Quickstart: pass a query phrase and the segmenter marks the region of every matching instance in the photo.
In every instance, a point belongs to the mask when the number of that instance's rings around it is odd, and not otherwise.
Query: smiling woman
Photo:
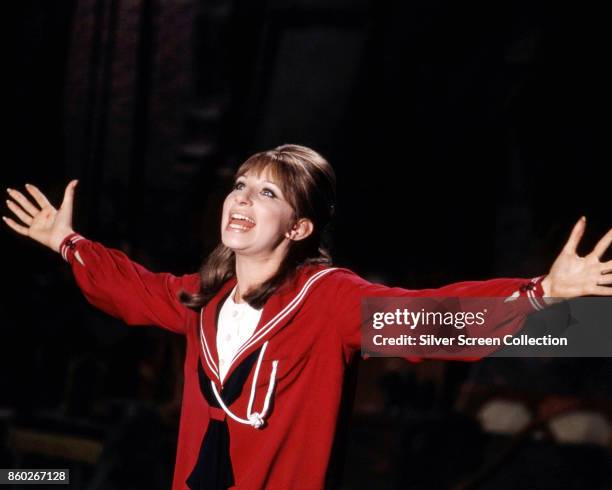
[[[9,227],[59,252],[70,265],[77,282],[88,302],[131,325],[158,325],[186,337],[183,402],[173,489],[323,489],[336,427],[346,366],[361,349],[361,300],[366,297],[503,297],[513,306],[497,318],[506,335],[517,333],[529,313],[546,307],[550,297],[569,298],[584,295],[612,295],[612,261],[603,264],[600,260],[612,241],[611,229],[588,256],[580,257],[575,253],[585,228],[585,219],[578,220],[563,250],[546,276],[461,282],[434,289],[409,290],[370,283],[349,270],[334,267],[322,236],[333,215],[335,196],[335,175],[326,160],[312,149],[296,145],[285,145],[252,156],[237,170],[235,185],[223,203],[220,244],[206,260],[199,273],[178,277],[168,273],[153,273],[132,261],[124,254],[83,237],[72,230],[72,212],[76,180],[68,184],[61,207],[56,210],[37,187],[25,185],[32,199],[10,188],[8,206],[18,220],[3,218]],[[520,297],[529,298],[522,302],[513,301]]]
[[[261,308],[269,296],[301,266],[308,264],[331,264],[331,256],[324,242],[325,231],[333,216],[335,197],[335,175],[331,166],[322,156],[307,147],[296,145],[282,145],[271,151],[257,153],[245,161],[237,170],[235,184],[223,204],[221,227],[222,242],[212,253],[201,269],[201,286],[198,294],[182,296],[185,303],[192,308],[202,307],[218,290],[221,284],[240,271],[238,275],[243,277],[236,295],[238,300],[243,298],[252,306]]]

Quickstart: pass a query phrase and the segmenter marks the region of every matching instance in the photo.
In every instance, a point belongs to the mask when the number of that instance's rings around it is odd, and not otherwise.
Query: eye
[[[233,190],[239,190],[243,188],[245,184],[243,183],[245,182],[237,181],[239,182],[235,182],[233,186]]]
[[[275,198],[276,196],[276,195],[271,189],[267,188],[263,188],[261,192],[264,195],[271,198]]]

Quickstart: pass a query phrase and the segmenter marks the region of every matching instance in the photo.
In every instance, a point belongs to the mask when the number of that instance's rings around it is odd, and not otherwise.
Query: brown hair
[[[307,218],[313,222],[314,229],[310,236],[300,241],[292,241],[288,251],[277,272],[269,279],[244,295],[245,301],[255,308],[261,308],[269,297],[296,272],[299,267],[310,264],[332,264],[331,255],[325,243],[325,233],[334,213],[335,197],[335,175],[331,166],[320,154],[305,146],[286,144],[267,151],[254,154],[241,165],[235,175],[235,179],[249,172],[259,174],[266,169],[278,184],[287,200],[294,210],[296,219]],[[233,251],[220,243],[207,258],[200,270],[200,290],[194,294],[182,292],[179,298],[187,307],[198,310],[206,304],[219,290],[224,283],[235,275],[235,257]]]

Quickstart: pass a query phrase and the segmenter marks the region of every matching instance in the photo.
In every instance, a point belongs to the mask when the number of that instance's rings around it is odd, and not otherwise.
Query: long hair
[[[336,179],[332,167],[320,154],[305,146],[287,144],[251,156],[240,166],[235,175],[235,179],[249,172],[259,175],[266,169],[278,184],[287,200],[294,210],[296,219],[307,218],[311,220],[314,226],[313,232],[303,240],[291,242],[287,253],[275,274],[262,284],[246,293],[243,298],[251,306],[259,309],[274,292],[294,275],[299,267],[310,264],[332,264],[332,258],[326,243],[326,232],[334,213]],[[220,243],[206,259],[200,270],[200,290],[194,294],[182,292],[179,299],[187,306],[198,311],[216,294],[224,283],[235,275],[235,256],[232,250]]]

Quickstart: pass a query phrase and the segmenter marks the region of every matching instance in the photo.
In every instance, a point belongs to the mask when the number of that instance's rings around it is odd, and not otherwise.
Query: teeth
[[[255,224],[255,221],[247,216],[237,213],[232,213],[231,216],[232,219],[240,220],[244,220],[250,223]]]
[[[243,225],[233,223],[229,225],[229,228],[243,230],[249,230],[249,228]]]

